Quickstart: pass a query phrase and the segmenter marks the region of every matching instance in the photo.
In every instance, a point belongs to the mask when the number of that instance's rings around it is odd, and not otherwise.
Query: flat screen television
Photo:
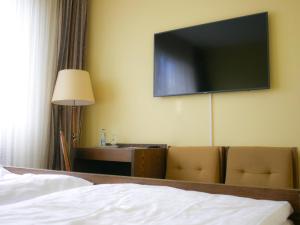
[[[262,13],[251,15],[205,24],[159,33],[155,34],[154,39],[154,96],[165,96],[220,92],[227,91],[238,91],[270,88],[268,49],[268,13]]]

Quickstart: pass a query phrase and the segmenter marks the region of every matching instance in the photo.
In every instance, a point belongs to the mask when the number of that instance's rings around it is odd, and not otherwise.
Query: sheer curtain
[[[1,105],[0,112],[0,164],[8,165],[45,168],[47,164],[47,161],[50,131],[51,97],[55,77],[57,61],[57,34],[58,0],[0,0],[0,27],[1,31],[0,40],[0,101]]]

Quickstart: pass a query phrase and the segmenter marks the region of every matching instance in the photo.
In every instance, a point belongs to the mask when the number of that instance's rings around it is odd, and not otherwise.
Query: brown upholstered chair
[[[298,185],[298,177],[297,148],[269,147],[229,147],[227,150],[227,155],[226,178],[225,183],[232,185],[255,186],[260,186],[276,188],[296,188]]]
[[[167,154],[167,158],[166,179],[183,180],[211,183],[220,183],[222,175],[221,170],[221,153],[222,147],[169,147]]]

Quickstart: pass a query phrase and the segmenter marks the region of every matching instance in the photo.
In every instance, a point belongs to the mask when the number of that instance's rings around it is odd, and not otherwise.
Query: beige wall
[[[82,138],[82,145],[89,146],[94,146],[98,144],[99,129],[104,128],[116,134],[119,142],[138,143],[166,143],[172,145],[210,145],[209,94],[158,98],[153,98],[153,35],[157,32],[246,15],[265,11],[269,11],[271,89],[267,90],[244,92],[220,93],[213,95],[214,119],[214,135],[215,145],[249,145],[294,146],[300,147],[300,0],[295,0],[117,0],[89,0],[88,41],[88,69],[91,74],[96,98],[96,104],[85,108]]]

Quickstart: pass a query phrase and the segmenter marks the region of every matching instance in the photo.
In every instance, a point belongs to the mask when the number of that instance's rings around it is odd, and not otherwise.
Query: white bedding
[[[82,187],[50,194],[29,200],[7,205],[0,206],[0,218],[1,224],[18,224],[22,225],[31,224],[49,224],[82,225],[87,224],[91,225],[95,224],[102,225],[213,225],[280,225],[284,224],[287,218],[292,212],[292,208],[288,202],[279,202],[263,200],[258,200],[222,195],[214,195],[205,193],[190,191],[186,191],[169,187],[152,186],[132,184],[106,184]]]
[[[79,187],[92,185],[92,183],[80,178],[69,176],[63,175],[43,174],[39,175],[35,174],[30,174],[18,175],[10,172],[0,166],[0,205],[15,203],[21,201],[34,198],[40,196],[51,193],[55,192],[69,189]],[[0,224],[2,224],[1,219],[0,220]]]

